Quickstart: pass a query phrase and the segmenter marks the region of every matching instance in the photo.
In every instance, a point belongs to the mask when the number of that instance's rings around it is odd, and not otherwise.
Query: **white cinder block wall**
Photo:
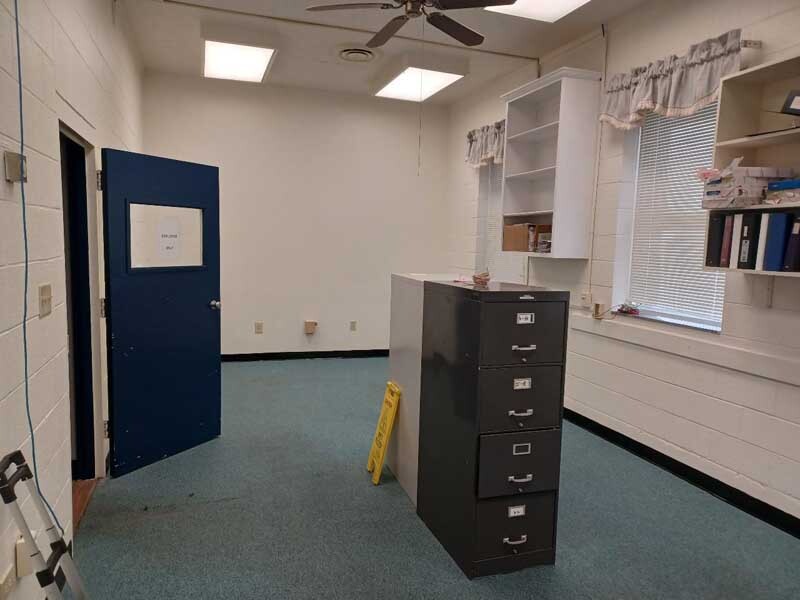
[[[420,104],[337,93],[148,73],[145,85],[145,147],[151,153],[220,166],[222,297],[222,348],[224,354],[305,351],[379,349],[388,347],[390,272],[443,272],[447,263],[446,246],[452,219],[443,202],[447,153],[447,110],[435,105],[423,105],[422,162],[418,167]],[[303,320],[317,320],[320,326],[315,336],[304,335]],[[264,334],[254,334],[254,322],[264,321]],[[356,332],[350,330],[350,321],[358,321]]]
[[[722,335],[621,318],[599,323],[576,311],[571,318],[566,406],[796,516],[800,516],[800,281],[776,278],[771,309],[758,304],[762,290],[754,278],[731,274],[728,278]],[[682,54],[690,44],[740,26],[746,38],[764,41],[761,54],[745,53],[750,64],[800,54],[800,7],[795,0],[755,3],[744,0],[713,0],[705,2],[653,0],[609,23],[608,73],[621,72],[671,53]],[[595,221],[594,261],[531,260],[529,276],[531,283],[569,289],[577,305],[581,291],[591,289],[594,300],[609,305],[625,297],[633,203],[632,138],[606,126],[603,131]],[[598,35],[541,58],[543,73],[565,66],[602,70],[604,42]],[[464,165],[453,166],[450,186],[478,191],[477,175]],[[455,240],[455,255],[477,252],[474,239]],[[502,117],[502,107],[498,105],[480,117],[486,122]],[[456,104],[451,122],[458,125],[466,109]],[[464,260],[451,262],[451,267],[471,268]],[[483,123],[474,121],[460,126],[465,131]],[[473,196],[465,196],[460,202],[468,204]],[[460,132],[450,132],[455,141]]]
[[[59,120],[96,147],[110,146],[137,150],[140,145],[140,64],[124,32],[124,16],[111,0],[20,0],[25,120],[29,180],[27,191],[31,261],[31,289],[29,297],[30,391],[42,486],[70,537],[72,532],[71,455],[68,386],[63,227],[59,150]],[[0,340],[0,455],[21,447],[30,459],[30,445],[24,407],[21,328],[23,287],[20,187],[0,181]],[[13,0],[0,0],[0,149],[19,150],[16,54],[14,42]],[[0,585],[14,566],[13,552],[17,534],[7,510],[0,505]],[[41,283],[53,284],[53,314],[39,320],[36,290]],[[16,588],[11,598],[39,598],[37,584],[30,577]],[[30,505],[26,502],[23,509],[30,515]]]

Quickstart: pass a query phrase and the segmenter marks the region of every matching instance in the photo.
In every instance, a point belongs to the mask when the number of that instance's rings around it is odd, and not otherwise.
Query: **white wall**
[[[772,308],[760,305],[761,287],[743,275],[728,275],[722,335],[626,319],[598,322],[575,310],[571,318],[566,406],[792,514],[800,515],[800,281],[776,278]],[[750,64],[800,53],[800,41],[795,34],[800,24],[800,6],[791,0],[755,4],[746,0],[713,0],[705,2],[653,0],[609,23],[608,73],[624,71],[671,53],[681,54],[692,43],[740,26],[746,38],[764,41],[762,54],[746,53]],[[627,267],[632,208],[633,176],[630,137],[604,126],[595,216],[593,261],[530,260],[530,283],[569,289],[577,305],[580,292],[590,290],[595,300],[610,305],[613,298],[626,295],[623,273]],[[603,70],[603,41],[598,36],[542,58],[543,73],[562,65]],[[462,182],[467,175],[463,166],[450,178]],[[500,109],[495,106],[484,120],[500,118]],[[469,252],[468,242],[459,247]],[[481,214],[472,212],[477,223]]]
[[[145,86],[145,145],[147,152],[220,166],[223,354],[388,348],[390,272],[438,272],[446,267],[446,239],[451,220],[443,203],[446,156],[447,112],[435,106],[423,106],[422,167],[418,174],[419,104],[350,95],[192,78],[148,74]],[[311,337],[302,333],[305,318],[320,322],[319,331]],[[254,321],[264,321],[264,335],[254,335]],[[358,331],[349,331],[352,320],[358,321]]]
[[[93,145],[137,149],[140,144],[140,66],[124,31],[124,14],[112,14],[112,0],[20,0],[25,117],[29,180],[27,190],[31,261],[31,291],[29,296],[30,388],[42,487],[71,537],[72,527],[69,402],[68,393],[63,225],[59,155],[59,119]],[[20,186],[8,184],[0,180],[0,382],[0,455],[21,447],[30,460],[30,444],[24,410],[21,328],[23,287]],[[14,43],[13,0],[0,0],[0,149],[19,149],[16,57]],[[7,510],[0,505],[0,588],[13,566],[13,553],[17,534]],[[53,284],[53,313],[39,320],[36,289],[42,283]],[[17,586],[11,598],[39,598],[37,583],[29,577]],[[30,502],[22,506],[34,524]]]

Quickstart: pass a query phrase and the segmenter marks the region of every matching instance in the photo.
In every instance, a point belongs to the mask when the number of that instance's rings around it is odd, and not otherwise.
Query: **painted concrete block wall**
[[[388,348],[390,281],[391,272],[443,272],[446,265],[445,244],[452,219],[442,202],[445,185],[441,177],[446,155],[447,112],[436,106],[422,107],[422,161],[418,162],[420,108],[419,104],[326,92],[151,74],[147,75],[145,98],[145,145],[147,152],[220,166],[222,290],[222,346],[224,354]],[[320,329],[311,337],[303,333],[303,320],[318,320]],[[264,334],[254,334],[254,321],[264,321]],[[350,321],[358,321],[357,331],[350,331]]]
[[[111,0],[20,0],[25,119],[29,180],[27,190],[31,262],[31,290],[29,296],[30,392],[33,424],[35,429],[42,487],[71,538],[71,455],[68,386],[63,224],[59,154],[59,120],[94,145],[133,149],[140,147],[140,64],[124,31],[125,15]],[[30,459],[30,444],[24,406],[21,329],[23,286],[20,186],[4,182],[0,182],[0,372],[0,455],[21,447]],[[0,0],[0,149],[19,149],[16,55],[14,41],[13,0]],[[13,554],[17,533],[7,510],[0,506],[0,583],[13,567]],[[53,314],[39,319],[36,290],[41,283],[53,284]],[[11,597],[15,599],[39,597],[38,586],[30,578],[19,582]],[[22,507],[36,525],[28,501]]]
[[[800,350],[800,281],[776,278],[771,308],[763,305],[763,282],[736,274],[728,276],[722,335],[622,319],[598,323],[579,311],[573,313],[570,333],[566,406],[792,514],[800,516]],[[761,54],[745,53],[749,64],[800,54],[796,32],[800,22],[800,6],[792,0],[756,4],[745,0],[716,0],[705,2],[653,0],[609,23],[608,73],[621,72],[671,53],[682,54],[690,44],[741,26],[745,37],[764,41]],[[610,305],[625,298],[633,208],[635,137],[603,127],[595,211],[593,261],[566,261],[530,260],[529,275],[531,283],[569,289],[575,306],[581,292],[591,291],[594,301]],[[542,72],[567,66],[602,70],[603,40],[597,37],[542,58]]]

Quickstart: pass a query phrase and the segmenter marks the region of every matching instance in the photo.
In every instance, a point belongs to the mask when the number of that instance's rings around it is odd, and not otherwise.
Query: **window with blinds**
[[[716,120],[716,103],[690,117],[669,119],[658,115],[648,116],[641,130],[630,278],[630,299],[641,304],[642,315],[716,331],[721,329],[725,281],[725,274],[704,271],[704,249],[707,214],[701,207],[703,186],[696,176],[697,169],[712,165]]]

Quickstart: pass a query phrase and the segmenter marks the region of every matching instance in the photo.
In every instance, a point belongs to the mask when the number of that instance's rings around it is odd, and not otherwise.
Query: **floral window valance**
[[[485,165],[492,164],[502,164],[504,156],[505,132],[505,120],[501,120],[491,125],[487,125],[471,131],[467,134],[467,140],[468,144],[465,160],[468,164],[476,168]]]
[[[648,113],[656,113],[668,117],[689,116],[717,100],[721,78],[740,69],[741,53],[741,30],[737,29],[692,46],[684,57],[670,56],[650,64],[632,69],[630,73],[611,76],[606,83],[600,120],[622,129],[631,129],[639,127]]]

